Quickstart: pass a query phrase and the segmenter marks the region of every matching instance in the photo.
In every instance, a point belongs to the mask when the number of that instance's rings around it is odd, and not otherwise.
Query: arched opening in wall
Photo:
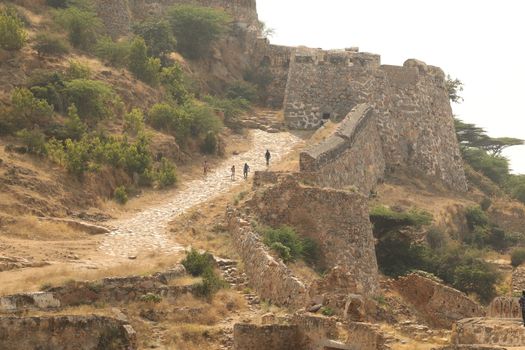
[[[322,115],[322,119],[325,120],[329,120],[331,118],[331,114],[328,112],[324,112]]]

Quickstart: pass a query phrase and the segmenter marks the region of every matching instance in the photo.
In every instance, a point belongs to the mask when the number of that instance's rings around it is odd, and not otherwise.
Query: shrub
[[[164,59],[166,55],[175,50],[176,45],[176,41],[169,23],[166,20],[150,19],[138,24],[133,27],[133,32],[143,38],[148,49],[148,55]]]
[[[489,220],[488,217],[484,211],[478,206],[474,206],[472,207],[468,207],[466,210],[465,216],[467,221],[468,226],[471,231],[475,230],[476,227],[481,227],[481,228],[485,227],[489,224]]]
[[[275,251],[282,260],[286,263],[294,260],[292,257],[290,248],[279,242],[274,242],[270,244],[270,248]]]
[[[117,108],[116,103],[120,103],[120,101],[111,88],[111,87],[100,81],[89,80],[85,79],[76,79],[65,83],[64,94],[69,105],[74,104],[78,109],[78,113],[82,119],[86,120],[87,119],[97,121],[111,116],[112,112]]]
[[[204,271],[202,275],[202,282],[201,282],[195,286],[195,294],[200,297],[210,299],[215,293],[221,289],[226,287],[227,283],[220,278],[215,272],[212,268],[208,267]]]
[[[466,293],[476,293],[479,297],[481,301],[486,303],[491,301],[496,294],[495,285],[499,278],[497,273],[492,266],[480,260],[476,260],[469,263],[471,264],[458,266],[454,271],[454,275],[453,286],[458,289]]]
[[[265,244],[273,249],[274,247],[279,250],[277,252],[280,256],[281,252],[286,258],[286,262],[290,261],[294,261],[302,256],[303,248],[303,242],[297,234],[294,229],[288,226],[283,226],[276,229],[268,228],[263,231],[263,240]],[[289,253],[289,258],[287,257]]]
[[[217,134],[222,127],[222,123],[219,118],[215,115],[214,111],[208,106],[204,104],[193,102],[195,103],[189,103],[184,106],[185,113],[189,116],[191,122],[190,127],[191,135],[197,137],[204,136],[211,132]]]
[[[129,57],[131,49],[131,43],[126,40],[115,42],[109,37],[103,37],[97,41],[94,51],[97,56],[98,57],[114,67],[129,67]]]
[[[84,136],[87,131],[87,126],[83,123],[78,114],[78,110],[73,103],[68,109],[68,118],[65,124],[66,138],[69,138],[73,140],[80,140]]]
[[[321,310],[322,315],[327,316],[333,316],[334,314],[334,312],[332,308],[328,307],[323,307]]]
[[[320,254],[318,244],[313,240],[307,237],[308,238],[303,238],[302,247],[302,254],[303,258],[307,263],[311,265],[315,265],[318,262]]]
[[[91,144],[87,138],[83,138],[81,141],[75,142],[69,139],[65,141],[65,161],[66,169],[72,174],[80,178],[89,167]]]
[[[217,150],[217,147],[218,143],[216,134],[210,131],[206,135],[201,146],[201,151],[206,154],[215,154]]]
[[[55,21],[65,29],[68,33],[68,37],[71,44],[76,48],[84,50],[90,50],[96,43],[102,31],[103,25],[101,21],[92,10],[84,8],[70,7],[66,9],[57,11],[55,18]]]
[[[511,254],[511,262],[512,266],[516,267],[520,265],[524,262],[525,262],[525,248],[517,248],[513,250]]]
[[[124,130],[129,133],[135,135],[139,134],[144,132],[145,128],[144,121],[144,116],[141,110],[137,108],[133,108],[131,112],[126,114],[124,117]]]
[[[484,150],[472,148],[464,148],[462,151],[464,160],[473,167],[475,170],[480,172],[487,177],[499,185],[503,184],[508,177],[509,173],[509,164],[507,159],[501,156],[494,156],[487,154]]]
[[[27,152],[38,155],[46,155],[46,139],[44,134],[40,130],[36,129],[28,131],[27,129],[24,129],[18,132],[17,132],[16,136],[19,137],[26,148]]]
[[[442,248],[446,246],[446,236],[444,232],[438,228],[434,227],[432,227],[427,231],[426,236],[426,240],[429,245],[433,250]]]
[[[156,129],[169,132],[175,135],[178,144],[181,146],[185,145],[190,134],[191,124],[192,121],[189,116],[186,110],[182,108],[177,108],[165,103],[153,105],[148,114],[147,122]]]
[[[240,116],[250,109],[250,104],[247,100],[241,99],[221,99],[214,97],[210,96],[206,96],[204,99],[207,104],[217,111],[221,112],[224,116],[224,121],[225,125],[234,131],[239,132],[243,129],[239,119]]]
[[[177,48],[182,54],[191,59],[201,58],[208,54],[212,43],[216,41],[229,30],[229,25],[231,18],[224,11],[205,7],[196,7],[188,5],[173,6],[168,12],[168,18],[177,39]]]
[[[186,87],[183,70],[179,64],[175,63],[174,65],[162,69],[160,77],[160,81],[168,93],[174,103],[181,105],[185,104],[190,99],[190,95]]]
[[[487,211],[489,209],[492,204],[492,200],[488,197],[484,197],[480,203],[480,206],[483,211]]]
[[[140,298],[140,301],[144,302],[153,303],[159,303],[162,301],[162,297],[156,294],[152,293],[148,293],[144,295],[143,294]]]
[[[69,66],[66,71],[65,73],[65,77],[67,80],[84,79],[88,79],[91,77],[92,73],[90,68],[85,64],[79,61],[78,61],[73,60],[69,61]]]
[[[127,203],[128,199],[127,191],[125,186],[119,186],[121,187],[117,187],[114,191],[114,198],[117,203],[122,204],[122,205]]]
[[[165,158],[162,158],[159,169],[158,170],[157,177],[159,184],[160,188],[164,188],[172,186],[176,183],[177,179],[175,166]]]
[[[27,39],[27,34],[24,28],[24,23],[13,8],[6,8],[0,9],[0,48],[10,51],[20,50],[24,45]]]
[[[150,57],[147,56],[147,48],[143,38],[137,37],[131,42],[129,58],[128,68],[137,78],[153,86],[159,85],[161,64],[159,59]]]
[[[246,100],[250,102],[255,102],[258,97],[257,87],[253,84],[248,82],[242,81],[236,81],[228,86],[226,97],[229,99],[241,99]]]
[[[52,138],[47,142],[45,146],[47,155],[50,160],[60,165],[65,165],[66,158],[66,154],[64,148],[64,144],[56,139]]]
[[[200,276],[208,269],[213,269],[214,260],[212,255],[207,252],[201,254],[197,251],[193,249],[187,253],[185,258],[181,263],[185,268],[188,273],[195,277]]]
[[[47,33],[40,33],[35,38],[35,42],[34,47],[37,52],[39,56],[60,56],[69,53],[69,48],[65,40],[60,36],[55,34]]]
[[[525,175],[515,175],[511,174],[508,179],[508,180],[505,185],[506,190],[511,196],[525,204]]]
[[[35,125],[41,126],[47,124],[51,119],[54,111],[53,106],[49,105],[45,100],[35,98],[32,92],[25,88],[15,88],[12,93],[11,98],[11,110],[7,113],[5,122],[10,130],[19,130],[23,128],[31,128]]]

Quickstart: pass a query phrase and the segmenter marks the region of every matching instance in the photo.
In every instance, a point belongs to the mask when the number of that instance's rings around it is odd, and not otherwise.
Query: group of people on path
[[[245,180],[248,178],[248,174],[250,170],[250,166],[246,162],[243,167],[243,176]],[[271,157],[271,154],[268,149],[267,149],[265,153],[266,166],[269,166],[270,161]],[[209,170],[209,165],[207,161],[208,160],[205,160],[203,166],[203,172],[205,176],[208,174]],[[233,182],[235,179],[235,175],[236,169],[235,165],[232,165],[231,170],[231,175],[230,177]]]

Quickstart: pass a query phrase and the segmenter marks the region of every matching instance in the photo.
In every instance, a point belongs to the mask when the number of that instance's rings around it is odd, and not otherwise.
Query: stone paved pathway
[[[292,149],[294,145],[301,141],[299,138],[288,133],[269,133],[259,130],[252,130],[252,145],[249,151],[233,156],[216,167],[205,177],[185,183],[183,188],[165,203],[151,207],[130,218],[114,221],[109,224],[116,229],[105,236],[99,248],[103,252],[111,256],[120,257],[128,257],[137,255],[140,251],[155,251],[161,253],[181,251],[183,247],[179,245],[166,234],[168,224],[173,218],[198,204],[205,202],[222,193],[226,192],[242,181],[242,167],[246,161],[251,167],[251,175],[255,171],[265,169],[264,153],[267,147],[272,155],[272,162],[277,162]],[[236,167],[236,181],[231,181],[230,176],[230,168],[234,163]]]

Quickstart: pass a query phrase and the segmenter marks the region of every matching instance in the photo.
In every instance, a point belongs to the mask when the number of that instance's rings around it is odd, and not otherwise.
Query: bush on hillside
[[[195,286],[195,290],[194,292],[196,296],[203,298],[209,299],[217,292],[221,289],[226,288],[228,284],[220,278],[218,274],[211,268],[207,268],[202,275],[202,281]]]
[[[160,164],[157,174],[157,178],[160,188],[165,188],[170,187],[176,184],[177,180],[176,172],[176,168],[170,161],[165,158],[162,158]]]
[[[37,129],[30,130],[24,129],[17,132],[16,135],[21,140],[27,151],[29,153],[37,155],[42,156],[46,154],[46,138],[43,132]]]
[[[31,129],[36,125],[40,127],[44,127],[51,122],[54,111],[53,106],[50,105],[44,100],[36,98],[31,91],[25,88],[15,88],[12,93],[11,98],[11,107],[5,109],[0,118],[0,123],[3,127],[3,132],[10,133],[26,128]]]
[[[227,87],[226,97],[231,100],[240,99],[246,100],[250,102],[254,102],[258,100],[258,95],[257,86],[251,83],[244,81],[237,81],[230,84],[228,88]]]
[[[89,9],[76,7],[69,7],[69,8],[57,11],[55,17],[55,21],[67,31],[69,40],[73,47],[83,50],[89,50],[93,48],[102,32],[103,26],[102,22],[97,16],[95,12]]]
[[[83,63],[80,61],[75,60],[71,60],[70,62],[69,60],[69,65],[65,72],[65,77],[63,77],[67,80],[84,79],[88,79],[90,78],[92,74],[91,70],[87,64]]]
[[[512,175],[514,174],[510,175],[505,185],[505,187],[507,191],[511,196],[525,204],[525,175]]]
[[[166,20],[160,19],[149,19],[141,23],[137,24],[132,28],[135,34],[143,38],[148,49],[147,52],[149,56],[160,58],[165,62],[167,55],[175,50],[177,43],[170,25]]]
[[[509,174],[509,164],[507,159],[501,156],[495,156],[487,154],[484,150],[475,148],[468,148],[462,150],[464,160],[471,165],[474,170],[478,171],[499,185],[503,185]]]
[[[241,132],[243,128],[240,121],[239,117],[245,113],[250,109],[250,105],[249,101],[242,99],[221,99],[216,97],[210,96],[206,96],[204,99],[207,104],[214,109],[224,115],[224,123],[227,127],[236,132]]]
[[[67,42],[60,36],[55,34],[49,33],[39,33],[35,38],[35,43],[33,46],[37,52],[39,56],[59,56],[69,53],[69,48]]]
[[[426,236],[426,240],[431,249],[440,249],[446,246],[446,235],[443,231],[436,227],[432,227],[427,231]]]
[[[177,49],[186,57],[193,59],[201,58],[205,56],[209,53],[211,45],[229,31],[230,16],[225,12],[221,10],[205,7],[196,7],[188,5],[173,6],[168,12],[168,17],[170,24],[177,39]]]
[[[207,154],[215,154],[217,150],[218,146],[218,142],[216,134],[210,131],[205,137],[201,145],[201,152]]]
[[[144,39],[140,37],[137,37],[131,42],[129,55],[128,68],[137,78],[153,86],[159,85],[160,77],[161,64],[159,59],[147,56],[147,48]]]
[[[156,129],[165,131],[171,133],[176,137],[177,143],[181,146],[185,146],[190,135],[191,121],[190,117],[187,112],[187,111],[182,108],[177,108],[165,103],[155,104],[149,111],[146,121]]]
[[[95,55],[112,66],[122,68],[129,66],[129,57],[131,49],[131,44],[128,40],[124,40],[116,42],[114,42],[111,38],[106,36],[98,40],[96,45],[94,49]]]
[[[14,9],[9,7],[0,9],[0,48],[5,50],[12,51],[20,50],[24,45],[27,39],[27,33],[24,28],[24,24],[22,20]]]
[[[208,269],[213,269],[214,261],[213,257],[210,253],[204,252],[206,253],[199,253],[196,249],[191,249],[191,251],[187,253],[185,259],[181,263],[185,268],[187,272],[196,277],[201,275]]]
[[[124,119],[124,130],[128,133],[133,135],[137,135],[143,133],[145,129],[145,125],[144,116],[141,110],[135,107],[130,113],[125,114]]]
[[[182,68],[179,64],[175,63],[174,65],[162,69],[160,77],[160,81],[166,90],[170,97],[173,102],[179,105],[182,105],[189,101],[191,97],[186,86],[185,77]]]
[[[113,196],[116,202],[123,205],[127,203],[128,199],[127,191],[125,186],[120,186],[116,188],[114,192],[114,196]]]
[[[374,232],[380,235],[383,233],[405,226],[410,226],[419,227],[431,224],[433,219],[432,215],[426,211],[414,209],[407,211],[395,211],[385,206],[380,205],[373,208],[370,213],[370,218],[374,226]]]
[[[211,132],[212,133],[218,134],[222,127],[222,123],[212,109],[208,106],[204,104],[198,103],[192,102],[194,103],[189,103],[184,106],[184,110],[189,117],[191,121],[190,127],[191,135],[195,137],[201,137],[206,135]]]
[[[467,223],[468,226],[471,231],[475,229],[477,227],[486,227],[489,223],[489,219],[486,213],[478,206],[472,206],[474,207],[469,207],[466,209],[465,216]]]
[[[69,138],[73,140],[79,140],[84,137],[87,131],[87,127],[85,123],[81,120],[78,114],[78,110],[73,103],[68,109],[68,113],[67,117],[68,117],[65,123],[65,138]]]
[[[524,261],[525,263],[525,248],[517,248],[513,250],[511,254],[511,262],[512,266],[516,267],[521,265]]]
[[[118,113],[122,106],[119,98],[113,91],[110,86],[100,81],[84,79],[75,79],[65,83],[64,94],[68,105],[74,104],[78,109],[78,114],[83,120],[96,122],[105,118],[111,117],[113,113]]]
[[[318,248],[316,242],[308,238],[300,238],[294,229],[288,226],[283,226],[277,229],[269,228],[262,229],[263,239],[264,243],[278,254],[281,259],[285,262],[290,262],[302,258],[309,263],[315,263],[318,257]]]

